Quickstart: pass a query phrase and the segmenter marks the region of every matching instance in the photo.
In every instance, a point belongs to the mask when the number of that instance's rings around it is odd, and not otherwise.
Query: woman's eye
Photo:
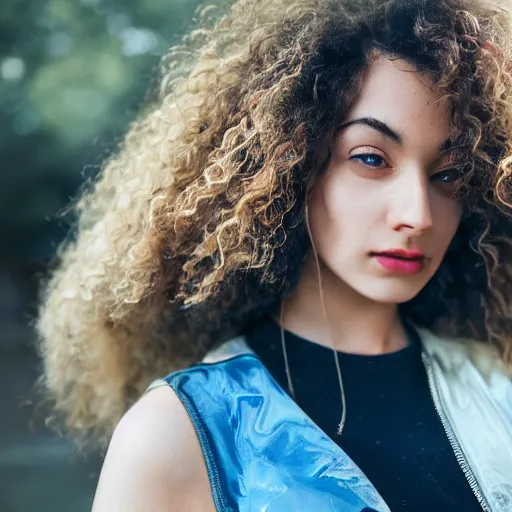
[[[440,171],[431,176],[431,180],[442,192],[447,194],[451,197],[455,197],[460,189],[461,183],[462,173],[461,169],[456,168],[446,169],[447,170]]]
[[[447,169],[436,173],[431,177],[431,180],[437,182],[445,184],[452,184],[458,182],[462,176],[461,170],[456,168]]]
[[[386,164],[385,160],[380,156],[376,154],[370,153],[363,153],[365,154],[360,154],[350,157],[350,160],[357,160],[366,165],[370,167],[379,168]]]

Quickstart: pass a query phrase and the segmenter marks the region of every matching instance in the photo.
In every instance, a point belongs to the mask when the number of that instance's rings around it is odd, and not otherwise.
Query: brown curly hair
[[[200,25],[163,59],[161,85],[143,114],[130,128],[121,148],[105,165],[98,179],[75,205],[79,220],[76,236],[61,247],[58,266],[45,288],[38,324],[45,370],[43,382],[53,398],[57,415],[65,418],[66,431],[104,444],[122,413],[137,399],[152,379],[192,363],[212,347],[278,306],[297,283],[310,246],[305,225],[305,202],[328,163],[330,141],[357,95],[360,84],[376,54],[405,59],[432,78],[442,96],[449,99],[454,138],[465,170],[460,196],[464,213],[459,231],[437,274],[415,300],[403,305],[403,313],[419,325],[477,339],[496,345],[505,363],[512,363],[512,254],[510,213],[512,134],[511,18],[506,8],[477,0],[240,0],[216,21],[214,8],[202,9]]]

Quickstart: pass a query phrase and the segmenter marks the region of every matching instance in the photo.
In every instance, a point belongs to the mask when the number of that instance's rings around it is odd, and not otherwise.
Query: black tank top
[[[371,356],[337,353],[342,371],[347,411],[346,423],[341,437],[335,433],[341,416],[341,399],[334,357],[331,349],[286,332],[286,341],[289,364],[297,402],[309,417],[347,453],[372,482],[392,511],[437,512],[448,511],[481,512],[481,508],[460,467],[436,411],[430,392],[426,371],[421,358],[421,343],[416,333],[410,328],[410,343],[406,348],[390,354]],[[278,383],[287,391],[287,381],[279,327],[275,320],[269,319],[246,334],[249,344]]]

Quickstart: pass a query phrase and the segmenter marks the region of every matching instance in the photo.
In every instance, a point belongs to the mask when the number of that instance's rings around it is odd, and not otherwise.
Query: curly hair
[[[414,300],[403,305],[403,313],[418,325],[494,344],[506,364],[512,363],[512,284],[511,201],[512,128],[511,19],[506,7],[476,0],[239,0],[217,19],[214,7],[203,8],[198,26],[164,57],[159,87],[139,119],[131,125],[120,149],[106,162],[100,175],[74,206],[78,217],[76,235],[61,246],[56,269],[45,287],[38,324],[45,370],[42,382],[53,398],[55,415],[64,420],[67,433],[104,445],[121,415],[137,399],[152,379],[197,361],[209,349],[275,308],[298,282],[310,246],[305,225],[305,202],[328,164],[330,142],[351,105],[376,53],[408,60],[420,72],[428,74],[449,103],[454,139],[464,165],[464,178],[459,197],[464,211],[459,231],[437,274]]]

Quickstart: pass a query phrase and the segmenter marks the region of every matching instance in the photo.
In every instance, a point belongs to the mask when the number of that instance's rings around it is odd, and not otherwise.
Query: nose
[[[423,171],[409,175],[408,179],[400,180],[396,185],[391,206],[389,212],[389,221],[393,230],[404,232],[410,236],[420,235],[431,229],[433,224],[431,199],[429,192],[429,184],[428,179]]]

